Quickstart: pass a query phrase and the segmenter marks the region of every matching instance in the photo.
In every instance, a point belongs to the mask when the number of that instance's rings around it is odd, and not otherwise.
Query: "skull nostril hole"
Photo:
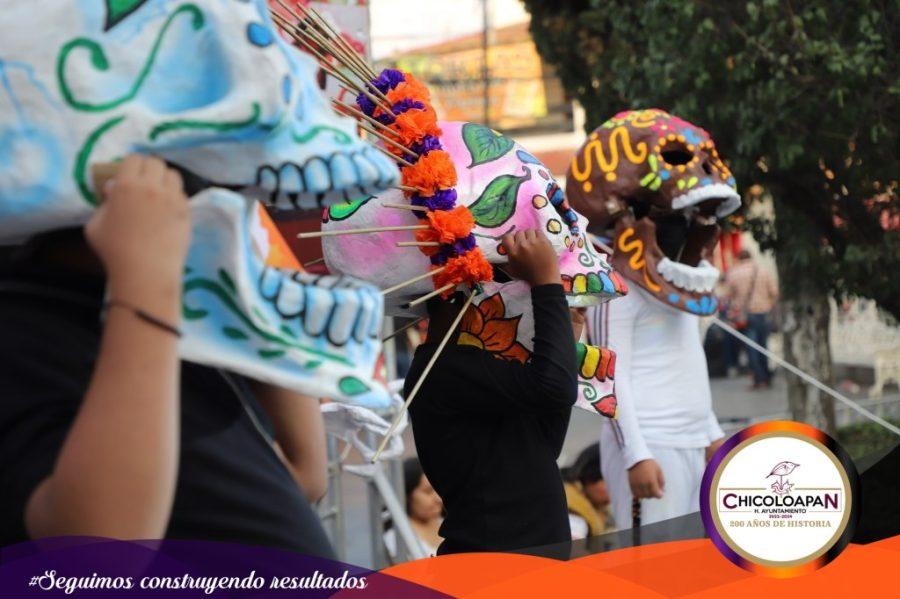
[[[704,171],[707,175],[711,175],[712,173],[712,169],[710,165],[706,162],[702,163],[702,167]]]
[[[675,166],[688,164],[693,158],[693,154],[684,147],[668,148],[660,152],[663,159],[667,164]]]

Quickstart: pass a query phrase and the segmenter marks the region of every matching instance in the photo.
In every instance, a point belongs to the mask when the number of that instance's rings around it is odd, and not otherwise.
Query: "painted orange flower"
[[[505,305],[500,294],[496,293],[483,301],[478,305],[471,305],[461,321],[458,345],[470,345],[489,352],[498,358],[518,361],[523,363],[528,360],[531,354],[527,348],[516,340],[521,315],[509,318],[505,316]]]

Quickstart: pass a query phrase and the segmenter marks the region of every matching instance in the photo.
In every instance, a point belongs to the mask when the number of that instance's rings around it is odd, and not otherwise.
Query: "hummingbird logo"
[[[789,493],[792,489],[793,485],[783,478],[793,472],[793,471],[799,464],[788,461],[782,461],[775,466],[766,478],[774,476],[778,476],[778,481],[773,482],[771,486],[772,490],[777,494],[782,495]]]

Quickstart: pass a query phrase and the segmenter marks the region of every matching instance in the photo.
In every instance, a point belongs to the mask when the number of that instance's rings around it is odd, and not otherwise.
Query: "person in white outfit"
[[[705,129],[658,109],[622,111],[593,131],[575,154],[567,172],[566,197],[571,206],[589,219],[589,231],[610,237],[605,250],[611,253],[610,265],[630,283],[627,296],[591,310],[588,319],[590,342],[612,349],[617,358],[615,379],[619,421],[601,423],[601,467],[609,489],[616,526],[624,529],[632,526],[632,500],[636,499],[642,525],[684,515],[699,509],[699,487],[707,458],[721,444],[723,433],[712,410],[706,361],[699,333],[699,316],[715,314],[718,304],[714,289],[720,274],[711,262],[720,231],[719,221],[741,206],[735,180]]]
[[[639,287],[632,286],[627,296],[588,310],[589,336],[593,342],[610,348],[617,354],[616,389],[618,401],[618,419],[603,421],[601,432],[601,468],[610,493],[613,515],[618,529],[632,527],[632,498],[641,498],[641,525],[684,515],[698,510],[700,485],[707,458],[720,445],[724,435],[713,412],[706,362],[700,337],[698,317],[670,307],[654,299]]]

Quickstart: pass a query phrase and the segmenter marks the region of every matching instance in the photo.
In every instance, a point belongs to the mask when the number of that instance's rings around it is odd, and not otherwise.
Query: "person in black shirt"
[[[180,282],[190,235],[190,215],[179,175],[154,158],[128,156],[85,230],[54,232],[20,249],[0,275],[0,546],[47,536],[82,535],[132,539],[178,538],[229,541],[272,546],[333,558],[333,551],[309,502],[325,493],[324,455],[305,461],[325,446],[318,402],[220,371],[179,361],[176,348],[180,308]],[[115,303],[103,314],[104,289]],[[157,322],[140,317],[129,305],[144,312]]]
[[[570,541],[571,537],[564,489],[557,463],[577,393],[576,356],[572,320],[560,281],[558,259],[549,241],[540,231],[521,231],[502,239],[510,262],[506,268],[510,275],[530,283],[535,323],[534,352],[528,363],[501,360],[478,348],[451,342],[443,350],[410,408],[415,444],[425,473],[444,502],[447,514],[439,534],[445,539],[437,554],[480,551],[507,551]],[[430,322],[427,341],[418,348],[406,381],[406,394],[417,381],[460,308],[458,304],[434,300],[429,305]]]

